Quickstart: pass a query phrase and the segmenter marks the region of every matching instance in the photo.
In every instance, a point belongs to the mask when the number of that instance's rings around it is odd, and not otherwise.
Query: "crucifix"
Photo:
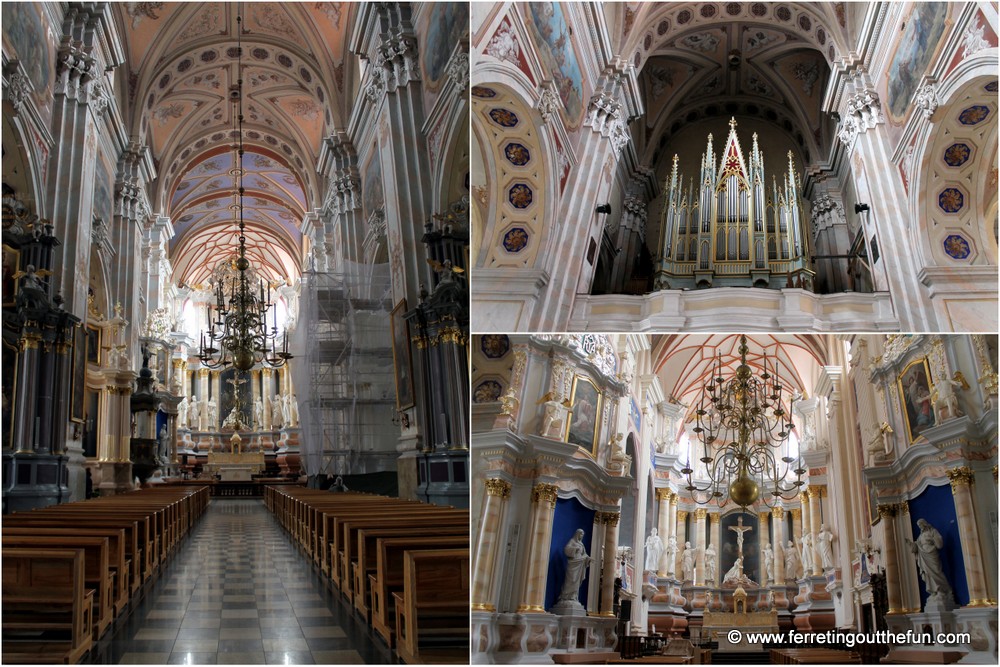
[[[736,532],[737,536],[738,552],[738,557],[743,558],[743,549],[744,533],[753,529],[751,526],[743,526],[742,517],[742,513],[738,519],[738,526],[729,526],[729,530]]]

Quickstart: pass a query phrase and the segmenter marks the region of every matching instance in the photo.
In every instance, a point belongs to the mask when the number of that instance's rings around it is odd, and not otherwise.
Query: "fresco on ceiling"
[[[921,78],[929,65],[944,31],[948,10],[948,4],[943,2],[914,3],[915,5],[906,21],[905,27],[888,69],[888,105],[891,116],[900,121],[905,115]]]
[[[8,53],[15,53],[33,86],[32,99],[46,120],[50,118],[50,110],[54,67],[54,44],[57,40],[50,33],[48,21],[44,14],[45,10],[41,3],[3,2],[2,8],[3,42]]]
[[[466,36],[468,28],[468,3],[443,2],[433,4],[429,14],[428,27],[422,52],[422,59],[425,77],[431,86],[435,87],[444,75],[444,69],[456,45]]]
[[[365,169],[362,186],[364,211],[365,220],[369,217],[373,211],[384,207],[384,196],[379,149],[377,143],[373,147],[372,155]]]
[[[530,2],[526,14],[526,23],[538,48],[538,52],[545,66],[556,85],[570,124],[575,126],[582,119],[583,107],[583,77],[573,45],[563,3],[543,2]]]

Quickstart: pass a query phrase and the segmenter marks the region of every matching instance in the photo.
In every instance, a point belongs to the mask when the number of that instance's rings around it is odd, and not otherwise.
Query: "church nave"
[[[166,568],[120,626],[93,651],[95,664],[342,664],[391,662],[390,653],[351,612],[297,549],[259,499],[213,499],[206,514]]]

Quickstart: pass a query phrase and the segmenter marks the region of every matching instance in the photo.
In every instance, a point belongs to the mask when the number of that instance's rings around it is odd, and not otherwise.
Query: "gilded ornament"
[[[877,510],[880,517],[887,517],[891,518],[896,516],[898,512],[898,505],[896,504],[889,503],[887,504],[878,505]]]
[[[510,496],[511,488],[511,484],[505,480],[498,478],[490,478],[485,480],[485,484],[487,495],[494,496],[502,498],[506,498]]]
[[[963,466],[951,469],[946,472],[951,484],[953,490],[963,486],[972,486],[975,481],[973,471],[967,466]]]
[[[706,509],[702,508],[696,508],[694,515],[696,521],[703,521],[706,517],[707,513]]]
[[[551,503],[554,507],[557,498],[558,490],[556,485],[540,483],[533,486],[532,499],[534,503],[547,502]]]
[[[780,507],[774,507],[771,511],[773,519],[780,520],[784,519],[785,512],[784,508]]]

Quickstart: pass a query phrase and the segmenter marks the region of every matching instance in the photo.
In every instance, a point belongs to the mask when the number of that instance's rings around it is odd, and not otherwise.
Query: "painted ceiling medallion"
[[[483,353],[487,358],[494,359],[498,359],[502,357],[509,351],[510,347],[509,336],[502,334],[489,334],[481,336],[481,348]]]
[[[519,183],[511,187],[508,198],[511,204],[518,209],[524,209],[531,205],[533,201],[533,192],[527,184]]]
[[[964,125],[975,125],[986,119],[989,114],[989,107],[982,105],[973,105],[963,110],[959,116],[959,121]]]
[[[529,236],[525,229],[518,227],[514,227],[505,234],[502,241],[504,249],[508,252],[513,253],[517,253],[523,250],[527,245]]]
[[[523,145],[519,143],[513,142],[506,145],[504,149],[505,158],[515,166],[525,166],[530,160],[530,151]]]
[[[945,238],[943,244],[946,254],[954,259],[961,260],[967,259],[971,253],[971,248],[969,243],[965,238],[958,234],[951,234]]]
[[[964,205],[964,195],[958,188],[947,188],[940,193],[938,199],[939,205],[942,210],[947,213],[955,213],[961,210]]]
[[[955,143],[947,148],[944,155],[944,160],[947,165],[953,167],[958,167],[964,164],[969,160],[971,153],[970,147],[964,143]]]
[[[472,95],[478,98],[489,99],[494,98],[498,95],[495,90],[491,88],[483,86],[473,86],[471,90]]]
[[[518,116],[514,112],[504,108],[494,108],[489,111],[489,116],[494,122],[503,127],[508,128],[514,128],[519,122]]]
[[[473,394],[473,401],[476,403],[486,403],[498,401],[502,391],[502,387],[499,382],[492,380],[485,380],[477,386]]]

